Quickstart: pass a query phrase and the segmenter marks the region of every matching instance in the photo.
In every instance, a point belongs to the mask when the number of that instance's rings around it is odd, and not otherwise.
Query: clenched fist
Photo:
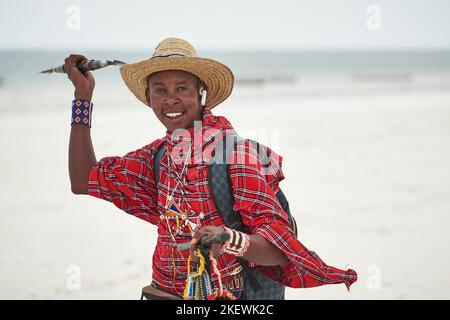
[[[75,99],[81,99],[92,100],[93,91],[95,86],[95,80],[91,72],[87,71],[83,73],[76,67],[77,63],[84,60],[88,60],[85,56],[81,55],[73,54],[65,59],[65,70],[69,78],[73,84],[75,88],[74,95]]]
[[[218,234],[225,232],[225,228],[221,226],[220,227],[216,226],[204,226],[197,229],[195,230],[192,241],[191,240],[192,245],[190,249],[190,255],[192,260],[196,262],[198,262],[198,258],[195,254],[195,252],[198,248],[200,241],[200,240],[203,236],[207,236],[211,235]],[[213,255],[215,259],[218,255],[221,249],[221,244],[217,244],[215,243],[211,245],[211,250],[213,254]],[[205,257],[205,259],[209,259],[209,257]]]

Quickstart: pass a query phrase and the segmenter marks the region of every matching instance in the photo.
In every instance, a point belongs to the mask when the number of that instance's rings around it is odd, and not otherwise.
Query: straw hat
[[[125,65],[120,68],[121,77],[127,86],[136,97],[145,104],[148,105],[145,92],[148,86],[147,80],[149,75],[160,71],[173,70],[179,70],[191,73],[199,78],[202,83],[206,86],[207,92],[206,104],[210,109],[224,101],[230,95],[233,88],[234,80],[233,74],[229,68],[223,64],[211,59],[198,57],[195,49],[190,43],[182,39],[174,38],[168,38],[161,41],[157,46],[153,55],[150,59],[135,63]]]

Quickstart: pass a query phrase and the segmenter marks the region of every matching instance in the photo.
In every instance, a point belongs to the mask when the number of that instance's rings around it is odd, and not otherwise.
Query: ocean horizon
[[[450,72],[450,50],[391,50],[381,51],[359,50],[272,50],[229,50],[210,50],[208,51],[199,51],[199,56],[215,59],[229,66],[235,75],[237,82],[255,84],[266,81],[291,81],[303,75],[309,75],[378,74],[399,75],[419,73],[437,73]],[[64,58],[73,53],[82,54],[91,59],[116,59],[129,63],[133,63],[150,58],[150,52],[137,50],[82,50],[74,52],[68,50],[62,51],[40,50],[0,50],[0,76],[3,86],[15,85],[24,81],[35,83],[40,82],[41,78],[31,77],[35,73],[64,63]],[[114,80],[116,72],[114,66],[96,71],[96,75],[105,80]]]
[[[199,55],[215,59],[229,66],[235,75],[235,85],[233,95],[247,100],[256,97],[266,99],[319,99],[350,96],[377,96],[389,94],[407,94],[417,92],[440,92],[450,90],[450,50],[421,50],[409,51],[401,50],[379,51],[355,50],[315,51],[271,51],[267,50],[251,51],[217,51],[199,51]],[[70,51],[2,50],[0,54],[0,114],[51,111],[55,105],[66,104],[73,96],[73,86],[64,74],[36,74],[40,71],[63,64]],[[120,76],[119,67],[111,66],[106,68],[94,71],[96,82],[95,99],[107,101],[110,108],[123,107],[124,103],[131,104],[135,99],[125,86]],[[94,59],[115,59],[130,63],[148,59],[149,52],[134,50],[86,50],[77,52]],[[39,109],[35,108],[36,101],[43,101]]]

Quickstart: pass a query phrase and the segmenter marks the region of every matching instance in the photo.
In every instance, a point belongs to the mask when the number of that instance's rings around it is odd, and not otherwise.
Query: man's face
[[[173,70],[169,71],[162,71],[151,75],[148,79],[148,88],[146,91],[147,99],[157,117],[163,124],[170,133],[179,128],[193,128],[195,120],[201,120],[202,114],[202,108],[199,99],[199,81],[197,77],[189,73],[182,71]]]

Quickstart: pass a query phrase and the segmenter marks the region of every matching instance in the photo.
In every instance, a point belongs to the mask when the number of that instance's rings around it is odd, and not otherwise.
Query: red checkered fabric
[[[121,210],[157,226],[158,232],[158,241],[153,255],[152,274],[153,281],[166,290],[179,294],[183,293],[187,276],[187,260],[189,252],[178,252],[176,244],[190,241],[192,235],[187,223],[173,238],[170,230],[177,221],[164,219],[164,207],[168,194],[176,183],[174,172],[182,173],[183,161],[172,163],[172,173],[169,180],[166,152],[161,161],[159,186],[155,187],[153,169],[154,158],[159,147],[163,142],[174,159],[185,159],[187,150],[186,146],[194,142],[194,150],[188,164],[183,188],[179,187],[174,194],[174,199],[182,201],[178,204],[186,212],[194,211],[203,215],[200,225],[223,225],[223,221],[214,205],[208,184],[207,163],[209,159],[208,150],[214,143],[212,138],[235,132],[227,118],[213,115],[210,109],[204,108],[201,130],[202,136],[201,141],[195,139],[194,128],[188,130],[192,138],[184,136],[182,140],[166,132],[166,136],[121,157],[107,157],[100,160],[91,170],[89,177],[89,194],[113,203]],[[350,269],[346,271],[326,265],[314,252],[310,251],[296,238],[291,229],[286,214],[282,209],[275,195],[279,183],[284,177],[281,168],[282,158],[269,148],[271,166],[263,168],[252,145],[247,143],[239,143],[236,153],[245,162],[239,161],[230,165],[231,183],[235,200],[234,210],[239,211],[250,233],[258,233],[284,252],[290,261],[285,267],[255,266],[266,276],[286,286],[298,288],[314,287],[329,284],[345,283],[349,287],[357,278],[356,272]],[[232,287],[234,271],[240,267],[234,256],[222,251],[217,258],[218,266],[221,272],[223,285]],[[218,280],[213,273],[214,286],[218,286]],[[199,157],[200,151],[205,158]],[[170,180],[170,190],[168,186]]]

